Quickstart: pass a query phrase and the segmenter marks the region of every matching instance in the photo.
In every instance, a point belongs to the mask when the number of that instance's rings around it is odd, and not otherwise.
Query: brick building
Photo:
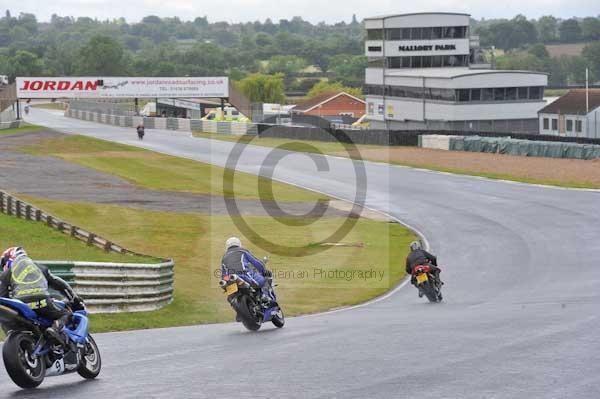
[[[297,104],[290,112],[297,114],[318,116],[329,119],[346,116],[358,119],[364,115],[366,110],[366,103],[362,100],[345,92],[331,92],[324,93],[301,103]]]

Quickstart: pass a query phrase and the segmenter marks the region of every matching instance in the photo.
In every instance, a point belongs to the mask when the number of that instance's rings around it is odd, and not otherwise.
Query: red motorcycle
[[[442,282],[435,275],[431,265],[423,264],[425,265],[418,265],[414,267],[412,273],[415,285],[419,291],[419,297],[426,296],[430,302],[436,303],[437,302],[441,302],[443,298],[441,291]]]

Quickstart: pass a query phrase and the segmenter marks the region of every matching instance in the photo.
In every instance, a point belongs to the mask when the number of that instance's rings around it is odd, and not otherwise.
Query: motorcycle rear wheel
[[[29,389],[39,386],[44,380],[46,369],[46,365],[43,357],[31,357],[37,342],[31,334],[20,332],[10,333],[3,345],[3,359],[7,372],[15,384],[22,388]]]
[[[251,299],[245,295],[238,298],[238,311],[242,320],[242,324],[250,331],[255,331],[260,330],[261,324],[257,317],[252,310],[252,306]]]
[[[438,301],[438,293],[430,280],[426,282],[424,282],[422,288],[421,288],[428,300],[433,303],[437,303]]]

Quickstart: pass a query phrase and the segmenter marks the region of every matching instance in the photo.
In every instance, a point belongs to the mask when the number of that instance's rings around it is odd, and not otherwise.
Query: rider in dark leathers
[[[236,237],[231,237],[226,242],[226,250],[221,262],[221,276],[235,273],[248,282],[256,287],[261,289],[263,301],[267,302],[271,301],[270,291],[271,287],[268,281],[268,277],[272,277],[272,273],[266,268],[262,262],[252,255],[249,250],[242,248],[240,240]]]
[[[432,254],[422,249],[420,242],[415,241],[410,244],[411,251],[406,259],[406,273],[412,275],[413,267],[420,265],[430,265],[432,269],[432,273],[439,282],[443,284],[439,277],[440,270],[437,266],[437,258]],[[414,286],[415,282],[414,275],[411,280]]]

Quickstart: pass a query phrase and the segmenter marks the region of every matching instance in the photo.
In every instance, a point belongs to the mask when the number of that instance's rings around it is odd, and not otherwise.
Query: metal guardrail
[[[61,220],[3,191],[0,191],[0,212],[28,220],[41,222],[56,230],[109,252],[142,256],[157,260],[159,263],[121,263],[65,261],[38,261],[72,284],[77,293],[83,297],[90,311],[97,313],[108,313],[156,310],[171,302],[173,298],[174,272],[174,260],[155,258],[129,250],[95,234]]]

